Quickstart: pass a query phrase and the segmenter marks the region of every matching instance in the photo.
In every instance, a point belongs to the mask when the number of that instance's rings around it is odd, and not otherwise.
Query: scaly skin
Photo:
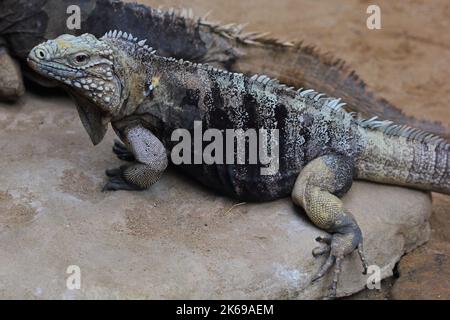
[[[113,149],[120,158],[132,161],[129,165],[106,171],[110,179],[103,189],[108,190],[148,188],[159,179],[167,165],[166,151],[171,150],[176,144],[171,138],[173,130],[181,128],[194,132],[194,121],[201,121],[203,129],[279,129],[279,171],[271,175],[261,175],[261,165],[235,164],[185,164],[178,166],[207,186],[241,200],[266,201],[291,195],[294,203],[304,208],[308,216],[316,226],[330,233],[329,237],[317,239],[326,245],[313,250],[314,255],[328,254],[328,259],[311,281],[319,280],[334,264],[334,275],[329,297],[335,297],[343,258],[358,249],[365,270],[366,264],[362,249],[363,238],[358,224],[339,198],[348,191],[354,178],[407,186],[450,194],[450,146],[446,140],[420,130],[374,119],[364,120],[344,111],[340,99],[331,98],[311,90],[295,90],[265,76],[248,77],[207,66],[160,56],[141,41],[126,33],[113,31],[98,39],[88,33],[79,37],[64,35],[35,47],[29,54],[29,64],[37,73],[59,82],[76,100],[81,119],[94,144],[101,142],[109,121],[124,144],[116,143]]]
[[[174,11],[174,10],[163,11],[135,4],[112,0],[15,0],[2,0],[0,4],[0,33],[11,55],[24,61],[30,50],[39,43],[63,33],[78,35],[87,32],[99,37],[109,30],[116,28],[128,31],[140,38],[148,39],[152,46],[163,56],[179,58],[195,62],[211,64],[235,72],[241,72],[250,76],[256,73],[263,73],[293,87],[313,88],[330,96],[340,97],[346,101],[348,110],[357,112],[366,117],[378,116],[382,119],[389,119],[401,124],[409,124],[427,131],[449,138],[450,130],[446,125],[408,117],[390,103],[374,94],[370,89],[343,61],[321,53],[313,47],[300,43],[284,42],[266,37],[260,34],[244,32],[242,26],[230,24],[225,26],[202,19],[194,18],[189,10]],[[65,23],[68,16],[66,10],[69,5],[80,5],[82,22],[80,30],[67,30]],[[18,95],[9,95],[10,100]]]

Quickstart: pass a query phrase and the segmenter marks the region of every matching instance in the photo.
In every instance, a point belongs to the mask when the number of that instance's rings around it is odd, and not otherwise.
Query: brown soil
[[[16,199],[7,191],[0,191],[0,232],[4,231],[3,230],[26,224],[32,221],[37,213],[35,209],[32,208],[30,204],[31,200],[26,198],[21,197],[21,199]]]

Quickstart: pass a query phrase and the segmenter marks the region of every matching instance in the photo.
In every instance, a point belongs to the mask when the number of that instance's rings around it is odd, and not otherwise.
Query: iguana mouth
[[[27,59],[27,63],[33,70],[37,72],[41,72],[41,67],[42,63],[41,63],[32,57],[28,56]]]
[[[55,65],[47,63],[44,63],[32,57],[28,57],[27,60],[28,65],[35,71],[44,75],[48,77],[55,78],[56,80],[63,81],[67,80],[67,78],[82,78],[85,74],[78,70],[73,70],[69,68],[60,68]],[[71,84],[70,82],[66,84]]]

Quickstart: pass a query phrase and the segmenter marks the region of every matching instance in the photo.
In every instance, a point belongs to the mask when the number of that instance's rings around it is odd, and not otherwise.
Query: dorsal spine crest
[[[330,108],[333,113],[341,112],[350,115],[356,124],[366,129],[381,131],[384,134],[392,136],[400,136],[417,142],[430,143],[436,144],[440,147],[450,150],[450,145],[446,139],[432,134],[422,130],[410,127],[406,125],[399,125],[387,120],[380,120],[376,117],[368,119],[359,118],[357,113],[353,112],[348,112],[344,109],[345,103],[339,98],[330,97],[323,93],[319,93],[312,89],[307,89],[301,88],[297,90],[292,87],[288,87],[277,80],[264,75],[255,74],[250,79],[250,81],[259,85],[264,89],[268,86],[274,87],[283,90],[287,93],[294,93],[298,98],[308,100],[317,108]],[[139,40],[126,32],[114,30],[106,32],[102,39],[107,38],[117,40],[127,41],[148,52],[153,55],[157,51],[145,44],[147,39]],[[214,67],[210,65],[193,63],[180,59],[171,58],[165,58],[171,62],[175,62],[185,66],[192,66],[221,75],[228,75],[232,74],[239,77],[244,75],[241,73],[234,73]]]

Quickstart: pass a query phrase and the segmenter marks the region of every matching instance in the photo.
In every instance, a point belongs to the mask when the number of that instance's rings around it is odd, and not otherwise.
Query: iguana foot
[[[342,262],[345,256],[347,256],[357,249],[364,268],[363,274],[365,274],[367,270],[366,260],[362,251],[362,235],[359,228],[356,224],[351,226],[342,233],[336,233],[330,236],[316,238],[316,241],[324,243],[326,246],[313,248],[313,255],[316,257],[329,253],[328,258],[318,271],[313,277],[311,281],[313,283],[323,277],[334,265],[333,278],[327,299],[332,299],[336,298],[336,294],[337,286],[342,267]]]
[[[128,166],[120,166],[122,167],[106,170],[105,173],[109,178],[108,182],[105,184],[102,190],[103,192],[107,191],[128,190],[142,190],[144,189],[140,187],[131,183],[127,182],[124,177],[124,173]]]
[[[130,152],[124,144],[120,141],[116,139],[115,138],[113,147],[112,149],[113,151],[117,156],[120,160],[129,161],[135,161],[135,158],[132,152]]]
[[[295,184],[292,194],[293,201],[304,208],[308,216],[315,225],[328,233],[328,235],[317,237],[316,241],[325,244],[313,249],[312,253],[315,257],[327,255],[327,259],[317,272],[312,278],[311,283],[323,277],[334,266],[333,278],[327,298],[335,298],[343,259],[357,249],[366,273],[367,267],[362,246],[362,233],[354,217],[344,206],[339,197],[346,193],[351,186],[354,173],[354,163],[352,159],[341,155],[326,155],[313,160],[303,168]]]

